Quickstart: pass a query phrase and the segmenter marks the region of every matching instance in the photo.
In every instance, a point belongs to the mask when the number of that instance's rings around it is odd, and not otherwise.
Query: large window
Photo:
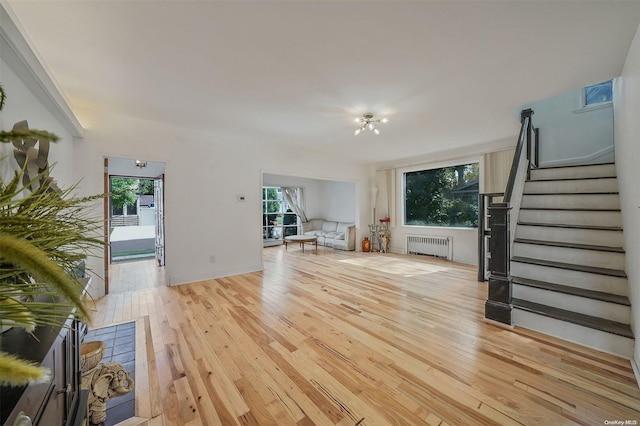
[[[467,164],[441,168],[408,172],[404,173],[405,225],[422,226],[465,227],[477,227],[478,213],[479,163]]]
[[[281,240],[284,236],[297,235],[297,216],[292,210],[284,197],[282,188],[278,187],[269,187],[265,186],[262,191],[263,227],[263,240]]]

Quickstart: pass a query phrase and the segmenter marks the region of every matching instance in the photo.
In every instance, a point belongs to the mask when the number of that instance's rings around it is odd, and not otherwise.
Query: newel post
[[[511,208],[508,203],[492,203],[488,208],[490,217],[489,220],[491,233],[490,242],[490,256],[489,265],[490,273],[488,287],[488,298],[485,304],[485,318],[506,324],[511,325],[511,298],[510,267],[509,268],[510,254],[509,211]]]

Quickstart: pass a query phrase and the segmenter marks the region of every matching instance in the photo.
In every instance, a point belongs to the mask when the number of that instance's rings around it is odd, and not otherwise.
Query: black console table
[[[37,327],[34,333],[36,339],[20,328],[13,328],[3,333],[0,342],[1,350],[46,367],[50,370],[51,376],[48,382],[19,387],[0,386],[0,425],[12,426],[21,420],[31,420],[32,424],[45,426],[56,425],[67,426],[83,424],[86,413],[86,391],[80,391],[81,380],[80,359],[81,340],[86,332],[86,326],[71,315],[63,327]]]

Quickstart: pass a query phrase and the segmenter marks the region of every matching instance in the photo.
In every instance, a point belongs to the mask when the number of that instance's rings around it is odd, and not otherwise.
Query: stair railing
[[[482,204],[479,200],[479,213],[484,217],[479,222],[479,260],[478,279],[483,281],[486,275],[484,259],[489,258],[489,269],[488,298],[485,304],[485,318],[506,324],[511,324],[511,309],[510,254],[512,242],[512,233],[510,227],[511,217],[516,218],[520,207],[520,202],[525,180],[529,178],[531,168],[537,168],[539,159],[538,132],[533,126],[531,117],[534,113],[530,108],[521,112],[521,129],[504,195],[501,202],[492,202],[497,194],[481,194]],[[488,228],[486,227],[485,212],[488,219]],[[482,271],[479,269],[482,263]]]
[[[478,205],[478,254],[478,281],[487,281],[489,274],[488,263],[487,261],[490,255],[488,248],[490,244],[491,232],[489,225],[489,206],[496,201],[497,198],[503,198],[505,193],[501,192],[499,193],[483,193],[479,194]]]
[[[537,140],[533,140],[532,133],[533,128],[531,118],[534,112],[530,109],[521,111],[521,122],[522,124],[518,142],[505,191],[504,203],[510,203],[513,191],[521,164],[524,163],[527,165],[527,177],[530,173],[531,163],[535,164],[534,168],[537,167],[539,150]],[[537,131],[534,133],[537,135]]]

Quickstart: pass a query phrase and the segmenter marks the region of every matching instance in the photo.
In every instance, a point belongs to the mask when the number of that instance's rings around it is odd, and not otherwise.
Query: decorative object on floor
[[[102,360],[106,345],[104,341],[92,341],[86,342],[81,344],[81,352],[80,365],[82,371],[87,371],[96,367],[101,360]]]
[[[121,364],[116,362],[109,363],[101,363],[92,369],[82,373],[82,389],[89,389],[88,408],[87,414],[90,423],[98,425],[105,422],[107,415],[107,403],[110,399],[127,394],[134,388],[134,382],[129,372],[127,372]]]
[[[379,225],[371,224],[369,226],[368,224],[369,230],[369,238],[371,242],[371,246],[370,251],[373,252],[379,252],[380,250],[380,244]]]
[[[134,388],[135,362],[135,322],[121,324],[88,331],[86,337],[96,341],[88,341],[82,344],[82,353],[86,353],[87,357],[81,357],[82,371],[82,389],[89,389],[87,417],[91,424],[103,424],[107,426],[114,425],[134,416],[134,393],[130,391]],[[97,356],[90,356],[99,353],[102,358],[96,361]]]
[[[363,241],[362,242],[362,252],[367,252],[367,253],[371,251],[371,242],[368,237],[364,237]]]
[[[377,135],[381,134],[377,128],[376,129],[375,123],[384,123],[388,122],[388,118],[377,119],[373,119],[373,113],[366,113],[360,118],[356,118],[354,121],[361,124],[362,126],[355,130],[354,135],[358,135],[363,131],[367,129],[373,131]]]
[[[385,218],[380,220],[379,234],[380,240],[380,253],[387,253],[389,250],[389,246],[391,235],[389,228],[390,220],[389,216]]]

